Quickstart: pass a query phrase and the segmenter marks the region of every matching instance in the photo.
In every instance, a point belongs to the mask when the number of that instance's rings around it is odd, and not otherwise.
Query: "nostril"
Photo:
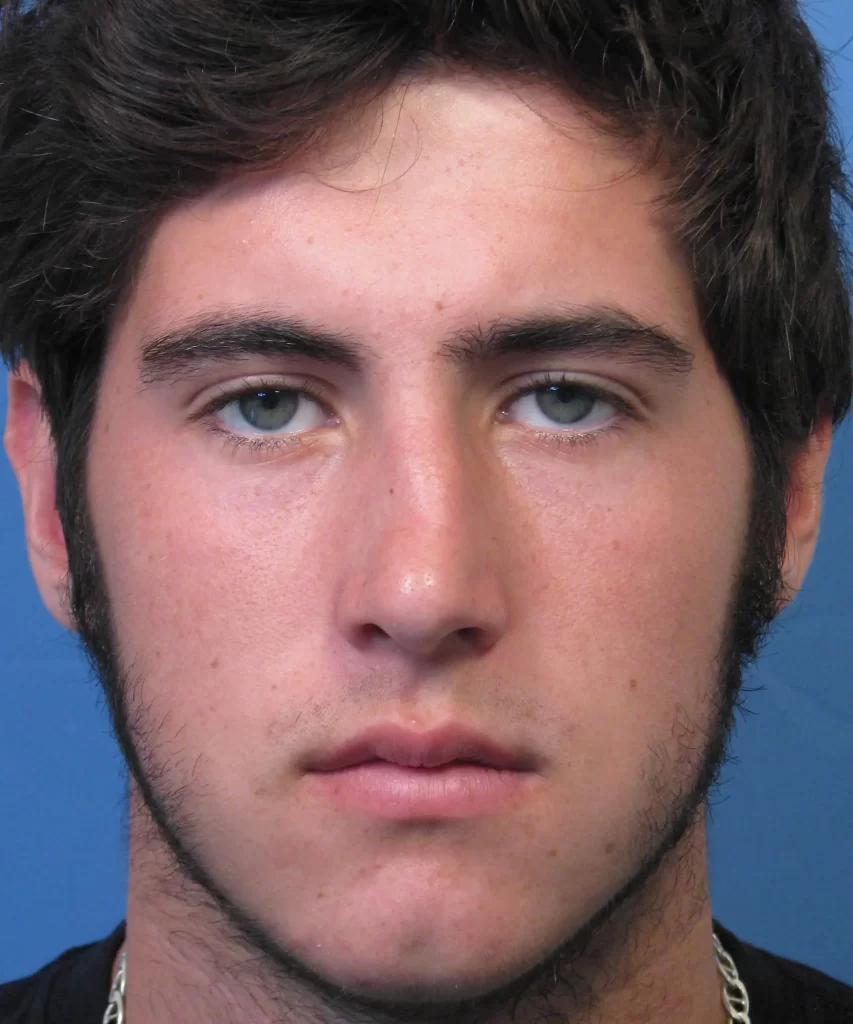
[[[376,624],[372,623],[366,623],[361,627],[361,632],[363,640],[368,642],[377,639],[389,639],[390,635],[384,630]]]

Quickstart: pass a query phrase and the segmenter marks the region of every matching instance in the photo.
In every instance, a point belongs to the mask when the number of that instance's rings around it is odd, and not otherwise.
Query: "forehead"
[[[578,105],[544,87],[455,75],[402,84],[331,133],[326,143],[299,160],[262,173],[249,173],[167,213],[152,236],[119,333],[146,336],[217,309],[250,308],[290,313],[401,347],[450,327],[571,304],[616,306],[687,337],[700,337],[691,282],[660,213],[661,183],[628,147],[598,129]]]

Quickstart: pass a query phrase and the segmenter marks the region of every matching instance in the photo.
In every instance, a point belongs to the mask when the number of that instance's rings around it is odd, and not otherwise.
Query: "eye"
[[[221,396],[212,411],[221,424],[234,434],[256,436],[296,433],[322,426],[329,416],[319,403],[309,395],[305,389],[259,386],[241,390],[238,394]]]
[[[508,406],[506,416],[514,420],[521,420],[541,429],[561,428],[567,431],[581,433],[594,431],[615,419],[624,404],[617,396],[608,394],[588,384],[568,378],[549,379],[527,386]]]

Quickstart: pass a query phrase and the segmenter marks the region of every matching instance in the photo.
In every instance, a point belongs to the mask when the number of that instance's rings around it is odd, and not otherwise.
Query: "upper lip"
[[[532,759],[522,750],[505,747],[477,732],[458,725],[450,725],[419,732],[399,725],[385,724],[369,728],[330,751],[310,760],[308,769],[314,771],[332,771],[344,769],[362,763],[380,760],[404,766],[430,768],[457,762],[477,763],[495,768],[523,771],[532,769]]]

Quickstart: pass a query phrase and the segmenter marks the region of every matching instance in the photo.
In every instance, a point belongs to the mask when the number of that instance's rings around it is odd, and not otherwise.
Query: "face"
[[[87,488],[137,756],[148,783],[185,850],[269,944],[323,978],[376,998],[475,996],[515,978],[580,930],[654,855],[700,774],[718,709],[719,667],[748,521],[750,469],[743,423],[702,335],[690,281],[658,213],[659,182],[564,100],[473,80],[437,79],[395,94],[308,162],[244,178],[167,214],[158,227],[110,342],[92,434]],[[352,740],[371,764],[342,765]],[[473,750],[474,734],[502,751]]]

